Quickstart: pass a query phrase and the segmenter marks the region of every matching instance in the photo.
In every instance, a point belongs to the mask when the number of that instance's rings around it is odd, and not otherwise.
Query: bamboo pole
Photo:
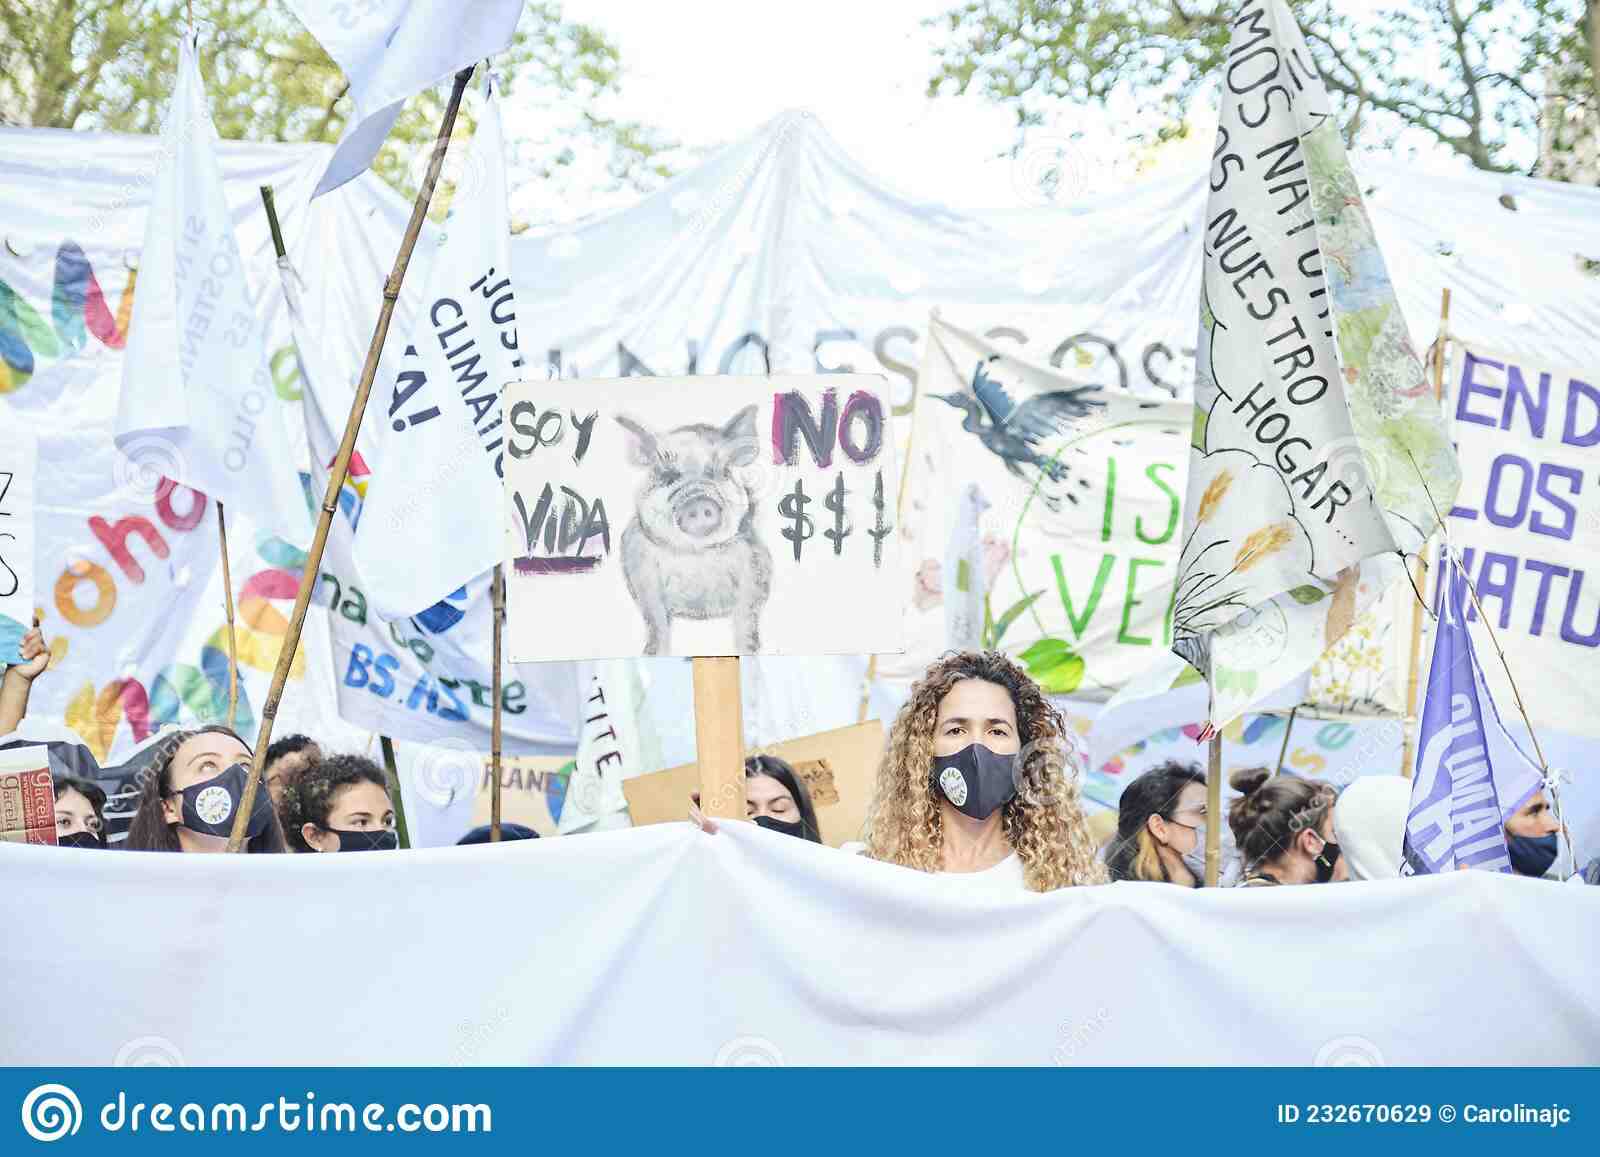
[[[700,777],[700,808],[709,819],[746,820],[741,689],[739,656],[725,657],[695,657],[692,662],[697,763]]]
[[[1416,737],[1413,728],[1416,720],[1423,627],[1427,611],[1425,603],[1414,607],[1408,673],[1405,716],[1402,722],[1403,740],[1401,775],[1409,778],[1413,775]],[[1436,402],[1442,400],[1452,291],[1447,287],[1442,290],[1439,334],[1433,352],[1432,364]],[[1427,571],[1427,546],[1425,542],[1413,564],[1414,584],[1417,590],[1425,592]]]
[[[1299,710],[1299,705],[1291,710],[1287,720],[1285,731],[1278,758],[1270,774],[1274,776],[1281,772],[1292,732]]]
[[[502,666],[503,630],[505,615],[505,585],[502,563],[494,567],[492,582],[492,662],[491,757],[492,776],[489,839],[492,844],[501,840],[502,792]]]
[[[392,270],[384,285],[382,306],[336,458],[332,466],[317,526],[286,634],[263,707],[261,723],[246,784],[227,845],[229,853],[242,850],[248,820],[260,784],[265,753],[271,737],[272,727],[296,652],[340,493],[348,473],[350,460],[408,264],[425,219],[465,89],[474,69],[470,66],[457,73],[424,180],[417,197]]]
[[[1222,818],[1221,795],[1222,737],[1220,731],[1214,730],[1209,740],[1207,784],[1207,814],[1204,882],[1206,887],[1217,887],[1220,876],[1221,841],[1220,836]]]
[[[217,503],[217,514],[226,621],[229,676],[228,703],[226,721],[227,726],[231,731],[236,725],[238,699],[238,668],[234,602],[231,581],[231,574],[226,532],[224,505],[219,499]]]
[[[391,800],[396,818],[396,827],[399,847],[408,850],[411,846],[401,787],[398,776],[396,755],[392,739],[386,735],[380,735],[379,739]]]

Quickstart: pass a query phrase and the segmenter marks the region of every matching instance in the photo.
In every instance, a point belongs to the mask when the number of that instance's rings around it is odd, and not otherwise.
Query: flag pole
[[[1403,742],[1401,775],[1408,778],[1413,775],[1416,737],[1412,727],[1417,716],[1420,664],[1424,620],[1427,612],[1425,603],[1413,607],[1413,616],[1405,716],[1403,722]],[[1434,347],[1432,361],[1435,401],[1442,400],[1444,382],[1446,347],[1448,341],[1451,298],[1451,289],[1446,287],[1442,290],[1439,334]],[[1426,560],[1426,542],[1413,563],[1413,585],[1419,592],[1425,589],[1427,571]]]
[[[398,777],[396,760],[392,740],[388,736],[379,734],[391,801],[396,817],[396,828],[400,849],[410,849],[408,827],[405,816],[403,796]],[[279,218],[276,212],[273,188],[269,185],[262,185],[260,191],[276,257],[282,259],[288,256]],[[302,380],[302,390],[311,388],[309,381]]]
[[[228,703],[226,721],[227,727],[231,730],[235,727],[238,702],[238,672],[234,601],[232,592],[230,564],[227,541],[224,505],[219,499],[217,503],[217,515],[224,594],[229,670]]]
[[[260,784],[265,753],[271,737],[273,723],[294,658],[338,502],[404,277],[428,210],[465,89],[474,69],[470,66],[457,73],[422,185],[417,197],[392,270],[383,288],[383,301],[338,452],[332,466],[315,533],[302,575],[294,607],[263,708],[261,722],[249,774],[227,845],[228,852],[242,851],[248,821]]]
[[[1207,784],[1207,814],[1204,883],[1206,887],[1217,887],[1220,876],[1220,855],[1222,737],[1220,731],[1213,730],[1209,740]]]
[[[403,800],[403,795],[398,777],[396,756],[393,741],[389,736],[380,734],[379,738],[392,804],[395,814],[398,845],[401,849],[409,849],[411,845]]]
[[[503,630],[505,614],[505,587],[502,563],[494,567],[492,582],[492,662],[491,755],[492,784],[491,790],[489,839],[491,843],[501,841],[502,791],[502,664]]]

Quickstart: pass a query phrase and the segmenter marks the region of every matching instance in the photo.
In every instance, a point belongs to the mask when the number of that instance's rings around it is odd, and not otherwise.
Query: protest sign
[[[1600,478],[1594,471],[1600,425],[1600,373],[1572,371],[1491,352],[1467,342],[1452,353],[1450,400],[1464,476],[1459,499],[1450,512],[1450,533],[1523,692],[1523,700],[1535,724],[1600,737],[1600,681],[1572,676],[1595,669],[1600,656],[1600,571],[1593,565],[1600,548]],[[1483,673],[1496,703],[1513,702],[1503,667],[1491,662]],[[1478,619],[1469,606],[1467,621]]]
[[[23,635],[31,628],[34,614],[35,524],[34,490],[37,462],[37,440],[20,422],[10,426],[0,444],[0,667],[21,662],[20,646]]]
[[[879,719],[859,724],[764,746],[747,754],[766,754],[788,761],[811,795],[823,842],[835,847],[859,839],[886,739]],[[698,763],[691,763],[624,780],[622,786],[633,826],[679,821],[687,818],[689,801],[701,782]]]
[[[902,631],[893,509],[897,480],[882,377],[840,376],[514,383],[504,391],[506,552],[509,590],[507,643],[513,661],[670,655],[819,654],[901,650]]]
[[[1093,698],[1109,695],[1171,646],[1171,617],[1191,407],[1158,394],[1134,394],[1077,378],[935,317],[930,318],[903,515],[909,540],[908,655],[879,665],[885,675],[911,678],[947,647],[998,647],[1018,658],[1049,692]]]
[[[513,756],[503,758],[501,774],[501,819],[503,823],[521,824],[534,830],[542,837],[556,837],[574,765],[573,758],[557,756]],[[490,823],[492,776],[490,761],[485,759],[474,800],[472,826],[481,826]]]
[[[54,810],[54,788],[46,749],[43,745],[16,746],[0,753],[0,841],[52,845],[57,844]]]

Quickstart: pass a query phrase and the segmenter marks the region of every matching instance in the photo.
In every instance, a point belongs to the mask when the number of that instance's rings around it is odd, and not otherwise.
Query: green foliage
[[[1599,3],[1587,0],[1405,0],[1359,19],[1328,0],[1290,0],[1349,137],[1371,147],[1390,147],[1406,131],[1421,131],[1485,169],[1509,170],[1529,157],[1544,106],[1547,79],[1560,91],[1593,102],[1597,93],[1594,57],[1600,44],[1591,34]],[[930,93],[977,91],[1016,109],[1021,126],[1039,123],[1052,102],[1105,103],[1115,93],[1131,94],[1142,108],[1160,107],[1168,117],[1157,136],[1182,132],[1183,110],[1225,58],[1229,19],[1240,5],[1235,0],[970,0],[930,25],[945,33]]]
[[[1069,644],[1058,638],[1043,638],[1033,644],[1019,656],[1029,674],[1046,691],[1053,694],[1066,694],[1076,690],[1081,683],[1085,670],[1084,659],[1072,651]]]
[[[0,5],[0,118],[9,123],[72,129],[157,133],[174,83],[179,37],[186,22],[182,0],[5,0]],[[193,12],[200,31],[201,67],[214,120],[223,138],[280,141],[337,141],[353,108],[342,73],[299,22],[277,0],[194,0]],[[512,47],[493,62],[503,93],[526,87],[549,90],[574,120],[564,134],[610,149],[609,172],[615,181],[646,188],[666,172],[658,155],[665,147],[646,126],[602,116],[600,99],[618,88],[621,66],[617,48],[594,28],[562,20],[559,4],[529,0]],[[409,101],[374,168],[397,189],[411,194],[443,114],[446,85]],[[540,156],[518,158],[539,177],[572,162],[572,139],[548,141]],[[457,127],[458,137],[471,132],[467,124]]]
[[[985,596],[985,620],[982,645],[985,650],[998,649],[1006,632],[1015,620],[1030,608],[1045,592],[1040,590],[1011,605],[996,621],[991,615],[988,595]]]

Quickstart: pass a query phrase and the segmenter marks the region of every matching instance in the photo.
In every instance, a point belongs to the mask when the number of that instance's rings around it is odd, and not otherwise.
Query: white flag
[[[359,3],[320,3],[315,0],[288,0],[289,7],[346,74],[356,111],[313,194],[313,199],[353,179],[369,168],[408,99],[452,73],[504,50],[511,43],[524,0],[363,0]]]
[[[499,110],[491,93],[472,142],[463,182],[445,226],[446,237],[412,299],[411,328],[402,340],[390,334],[371,405],[376,470],[355,540],[355,559],[372,607],[385,619],[403,618],[420,612],[496,565],[504,546],[500,393],[505,383],[522,378],[511,267],[509,226]]]
[[[1247,0],[1233,20],[1204,228],[1203,285],[1192,452],[1174,616],[1174,650],[1209,677],[1212,723],[1219,728],[1308,669],[1403,572],[1399,550],[1416,550],[1436,526],[1423,478],[1440,509],[1450,509],[1460,475],[1444,422],[1412,347],[1323,88],[1293,16],[1282,0]]]
[[[206,106],[193,40],[183,38],[177,83],[163,130],[162,147],[151,200],[125,355],[115,432],[116,447],[143,473],[159,474],[204,493],[246,514],[256,525],[302,545],[309,538],[309,521],[300,492],[281,405],[272,386],[261,323],[252,302],[214,151],[215,131]]]

